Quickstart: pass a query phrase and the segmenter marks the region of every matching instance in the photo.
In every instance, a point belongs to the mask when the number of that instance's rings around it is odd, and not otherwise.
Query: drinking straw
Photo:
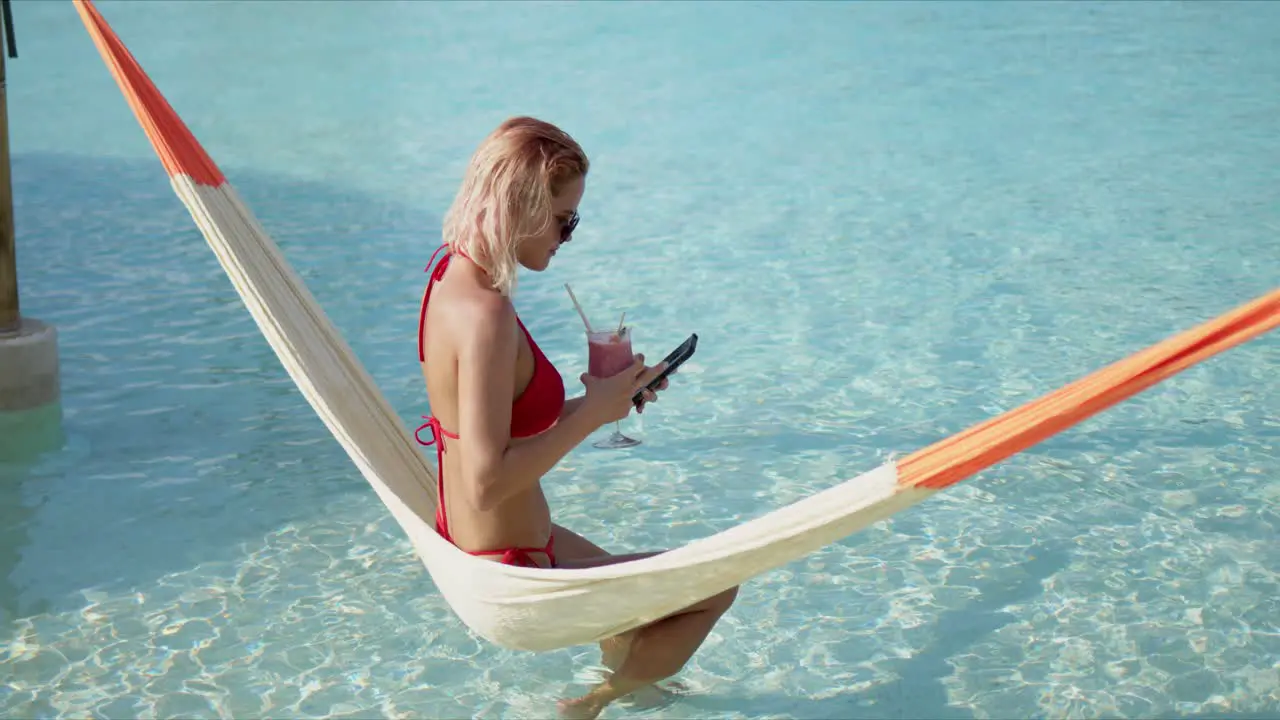
[[[574,294],[568,283],[566,281],[565,287],[574,306],[581,318],[587,331],[589,334],[593,332],[583,309]]]

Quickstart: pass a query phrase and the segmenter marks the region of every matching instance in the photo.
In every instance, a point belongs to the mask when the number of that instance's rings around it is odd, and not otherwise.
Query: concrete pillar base
[[[60,447],[64,441],[61,428],[60,379],[60,366],[56,331],[54,327],[33,318],[23,318],[17,334],[0,335],[0,461],[30,457]]]
[[[66,443],[62,422],[62,409],[60,403],[52,403],[38,408],[21,411],[0,412],[0,465],[7,463],[23,464],[37,460],[41,455],[61,450]]]

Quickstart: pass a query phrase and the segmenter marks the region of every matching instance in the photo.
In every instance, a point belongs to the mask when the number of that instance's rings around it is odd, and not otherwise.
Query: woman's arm
[[[585,395],[567,399],[564,406],[561,411],[559,418],[561,422],[566,418],[571,415],[579,409],[585,399]]]
[[[575,398],[574,411],[566,414],[549,431],[509,449],[512,399],[514,391],[514,371],[518,349],[518,336],[514,310],[506,300],[495,295],[476,299],[465,320],[472,327],[460,346],[458,371],[459,439],[465,470],[463,480],[469,500],[478,510],[485,511],[532,487],[566,455],[602,425],[588,413],[578,412],[584,399]]]
[[[561,421],[576,412],[585,400],[585,395],[567,399],[558,419]],[[664,378],[654,391],[646,391],[639,408],[637,408],[637,412],[643,412],[644,406],[657,400],[656,393],[666,389],[669,383],[667,378]],[[655,366],[646,366],[645,371],[648,372],[653,370]]]

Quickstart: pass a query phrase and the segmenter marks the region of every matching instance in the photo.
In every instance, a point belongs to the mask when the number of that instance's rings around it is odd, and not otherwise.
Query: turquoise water
[[[106,3],[99,6],[260,217],[408,424],[426,412],[413,337],[422,273],[468,153],[505,116],[525,112],[558,122],[582,141],[594,163],[577,236],[548,273],[522,277],[518,309],[572,388],[585,363],[585,339],[561,285],[567,281],[600,324],[626,310],[640,350],[657,357],[696,330],[700,352],[657,406],[622,427],[646,443],[631,451],[576,450],[546,481],[557,520],[616,552],[670,546],[721,530],[964,428],[1280,285],[1280,6],[1263,3],[850,4]],[[471,637],[441,601],[399,530],[284,373],[177,199],[69,3],[17,3],[18,59],[8,61],[15,197],[25,311],[60,328],[67,447],[31,465],[0,464],[0,715],[7,717],[547,717],[555,697],[582,690],[598,671],[592,647],[535,655],[502,651]],[[1271,335],[1219,356],[921,506],[753,582],[684,673],[685,695],[665,707],[614,707],[607,716],[741,718],[1280,717],[1280,337]]]

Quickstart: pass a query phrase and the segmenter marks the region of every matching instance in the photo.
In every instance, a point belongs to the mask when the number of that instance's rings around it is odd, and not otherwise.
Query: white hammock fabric
[[[1280,324],[1280,289],[1208,324],[1130,358],[1011,413],[968,430],[897,463],[891,463],[731,529],[647,559],[598,568],[567,570],[512,567],[470,556],[441,538],[434,529],[436,502],[435,471],[408,431],[276,246],[89,1],[74,0],[87,28],[170,174],[173,188],[189,211],[271,347],[301,391],[403,529],[445,599],[469,629],[493,643],[512,649],[543,651],[589,643],[643,625],[794,560],[928,498],[932,494],[1184,368]]]

